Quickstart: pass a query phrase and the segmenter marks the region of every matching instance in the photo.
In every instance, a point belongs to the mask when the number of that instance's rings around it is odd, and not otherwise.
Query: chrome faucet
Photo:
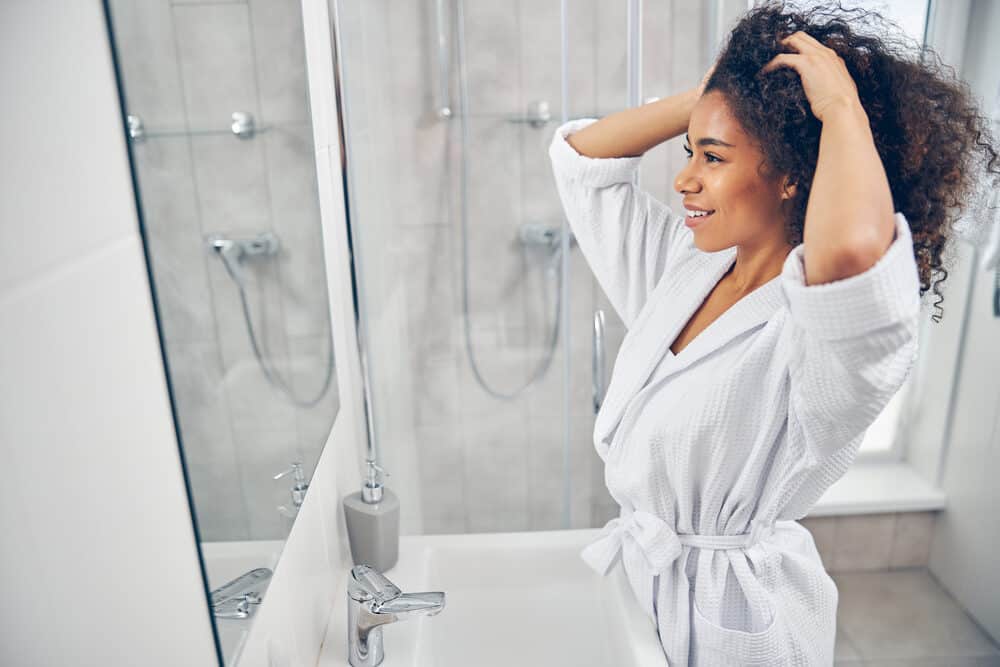
[[[445,605],[445,592],[427,592],[403,594],[397,586],[382,574],[368,565],[362,564],[353,567],[348,578],[348,607],[349,664],[353,667],[376,667],[384,660],[382,629],[383,625],[420,616],[432,616],[441,612]]]
[[[211,598],[213,613],[216,617],[242,619],[246,618],[253,613],[254,605],[259,605],[263,594],[273,574],[272,570],[265,568],[256,568],[244,574],[216,589],[211,592]]]

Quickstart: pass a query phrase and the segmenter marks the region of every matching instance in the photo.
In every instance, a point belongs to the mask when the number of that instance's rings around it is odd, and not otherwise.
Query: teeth
[[[700,211],[688,210],[686,214],[690,217],[702,217],[706,215],[712,211]]]

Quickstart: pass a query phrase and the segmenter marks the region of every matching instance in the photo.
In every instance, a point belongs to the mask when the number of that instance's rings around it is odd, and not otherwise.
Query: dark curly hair
[[[948,275],[943,255],[954,224],[971,205],[984,176],[993,182],[1000,171],[989,120],[982,115],[967,83],[956,77],[954,69],[943,64],[937,54],[904,37],[901,29],[874,11],[837,5],[809,9],[787,8],[784,2],[768,2],[747,12],[732,30],[703,91],[718,90],[745,131],[761,145],[767,172],[788,175],[797,186],[786,225],[787,241],[794,246],[802,242],[807,203],[818,158],[821,123],[812,113],[797,72],[784,66],[763,74],[759,70],[778,53],[795,51],[779,43],[779,39],[802,30],[833,50],[845,61],[868,117],[878,153],[887,173],[895,210],[904,213],[911,229],[922,298],[934,281],[935,307],[943,314],[940,284]]]

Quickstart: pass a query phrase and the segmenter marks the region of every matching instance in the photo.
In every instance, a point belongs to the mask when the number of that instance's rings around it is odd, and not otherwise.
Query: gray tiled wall
[[[213,232],[246,237],[270,230],[279,236],[283,248],[276,259],[247,262],[248,300],[257,334],[273,366],[300,397],[315,397],[322,385],[330,352],[327,296],[307,91],[300,2],[296,0],[254,0],[223,2],[158,1],[146,3],[111,0],[115,44],[122,70],[127,112],[141,117],[148,132],[171,130],[182,133],[133,143],[142,209],[170,375],[202,540],[271,539],[285,537],[291,523],[276,508],[290,505],[290,479],[272,480],[294,460],[303,460],[311,475],[339,405],[335,378],[320,403],[312,408],[295,407],[267,381],[253,355],[236,286],[219,260],[208,253],[203,237]],[[263,131],[246,141],[226,132],[233,111],[250,111]]]

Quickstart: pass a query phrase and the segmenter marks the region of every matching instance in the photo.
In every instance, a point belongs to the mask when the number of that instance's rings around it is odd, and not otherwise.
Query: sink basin
[[[210,591],[255,568],[264,567],[274,570],[284,544],[284,540],[259,540],[255,541],[204,542],[201,545]],[[231,667],[237,663],[241,649],[255,617],[255,613],[246,619],[214,618],[226,666]],[[266,594],[262,596],[266,602]]]
[[[385,667],[431,667],[541,665],[667,667],[653,624],[640,610],[619,563],[606,578],[596,574],[579,558],[579,551],[601,532],[597,529],[533,532],[414,536],[401,536],[399,563],[384,574],[405,592],[445,591],[445,609],[436,616],[418,618],[384,626]],[[319,665],[326,667],[347,665],[346,572],[338,590]]]

